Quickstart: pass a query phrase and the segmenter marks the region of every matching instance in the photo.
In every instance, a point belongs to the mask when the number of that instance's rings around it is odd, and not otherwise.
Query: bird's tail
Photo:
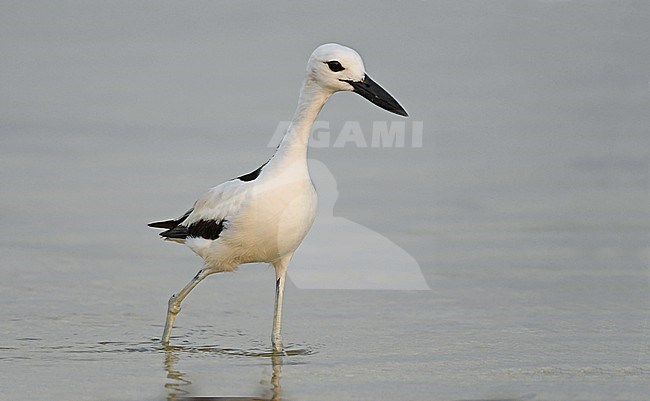
[[[147,224],[149,227],[156,228],[167,229],[171,229],[175,227],[182,222],[182,220],[176,219],[171,219],[173,220],[169,220],[154,222]]]
[[[187,227],[181,226],[181,223],[186,220],[193,210],[193,208],[186,212],[183,216],[173,219],[149,223],[148,226],[154,228],[158,228],[167,230],[158,234],[166,240],[174,241],[175,242],[184,243],[185,239],[187,236]]]
[[[176,227],[180,224],[193,212],[193,208],[189,210],[184,214],[180,217],[173,219],[155,222],[149,223],[148,226],[153,228],[172,229]]]

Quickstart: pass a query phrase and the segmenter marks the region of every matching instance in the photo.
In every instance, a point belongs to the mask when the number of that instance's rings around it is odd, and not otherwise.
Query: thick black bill
[[[407,112],[402,107],[393,97],[367,75],[366,74],[363,81],[358,81],[344,80],[354,88],[354,91],[367,99],[376,105],[390,112],[403,116],[408,116]]]

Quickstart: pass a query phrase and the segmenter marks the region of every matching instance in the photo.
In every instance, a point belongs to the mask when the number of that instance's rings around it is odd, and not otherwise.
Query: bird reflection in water
[[[188,395],[189,391],[183,388],[191,385],[191,381],[185,378],[184,379],[185,373],[174,369],[174,364],[178,361],[179,357],[178,350],[175,350],[168,346],[165,352],[165,361],[164,363],[167,374],[167,380],[164,386],[167,390],[167,401],[173,401],[178,400],[182,397]]]
[[[193,383],[186,377],[186,373],[175,369],[174,366],[178,361],[182,348],[169,346],[165,348],[165,369],[167,373],[167,380],[164,386],[167,391],[167,401],[189,401],[196,400],[207,401],[211,400],[216,401],[281,401],[281,386],[280,382],[282,363],[282,353],[274,351],[260,356],[266,357],[270,357],[271,361],[272,371],[270,383],[266,388],[260,396],[246,397],[228,397],[224,396],[204,397],[194,397],[190,395],[189,386]],[[262,379],[261,383],[269,383]]]

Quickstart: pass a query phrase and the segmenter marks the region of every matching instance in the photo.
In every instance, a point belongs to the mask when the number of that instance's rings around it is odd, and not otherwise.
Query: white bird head
[[[364,65],[360,55],[354,49],[333,43],[320,45],[314,50],[308,62],[307,69],[308,76],[321,87],[333,93],[340,91],[352,91],[359,94],[378,106],[386,110],[402,116],[407,116],[406,112],[392,96],[371,79],[366,73]]]

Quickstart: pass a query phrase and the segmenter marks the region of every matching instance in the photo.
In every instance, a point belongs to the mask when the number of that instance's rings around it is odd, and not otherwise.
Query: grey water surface
[[[646,400],[650,391],[650,8],[647,2],[570,1],[290,2],[84,2],[2,1],[0,13],[0,400],[152,400],[196,397],[301,400]],[[379,244],[417,262],[425,282],[416,290],[315,289],[291,282],[287,286],[283,332],[287,355],[273,355],[269,350],[274,287],[273,270],[264,265],[243,266],[237,273],[211,276],[187,298],[172,334],[172,348],[159,345],[168,297],[183,286],[201,266],[200,259],[183,246],[162,242],[146,223],[182,214],[206,188],[255,169],[274,153],[269,142],[280,123],[291,118],[308,56],[318,44],[337,41],[361,52],[369,75],[395,96],[411,115],[405,121],[350,93],[333,95],[320,116],[329,134],[310,150],[310,157],[325,165],[335,180],[331,221],[343,222],[348,240],[328,242],[325,234],[306,238],[310,256],[341,266],[345,261],[371,275],[375,266],[391,289],[389,269],[360,246],[369,232]],[[373,122],[404,122],[405,146],[372,146]],[[358,123],[364,137],[345,140],[350,121]],[[422,123],[422,142],[412,141]]]

